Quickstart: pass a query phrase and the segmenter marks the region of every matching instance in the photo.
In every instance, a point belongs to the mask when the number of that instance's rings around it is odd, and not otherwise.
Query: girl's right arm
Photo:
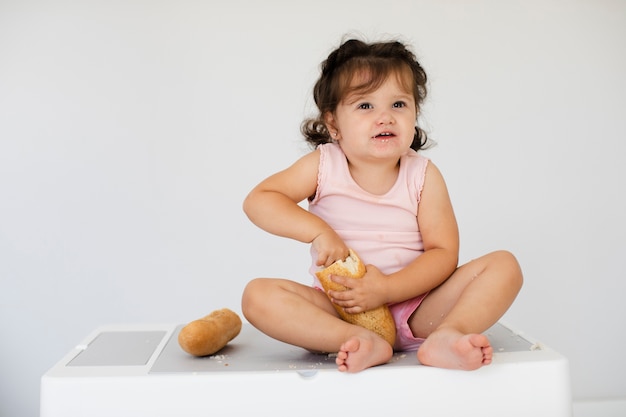
[[[251,221],[263,230],[276,235],[291,238],[306,243],[312,243],[318,253],[317,266],[328,266],[338,259],[345,259],[348,254],[348,249],[343,241],[325,221],[297,204],[316,193],[320,151],[316,150],[301,158],[288,168],[269,177],[256,186],[248,195],[244,201],[243,207],[244,211]]]

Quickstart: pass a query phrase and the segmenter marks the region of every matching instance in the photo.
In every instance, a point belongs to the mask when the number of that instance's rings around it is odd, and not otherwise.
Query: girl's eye
[[[395,102],[393,105],[394,108],[399,108],[406,107],[406,103],[402,101],[397,101],[399,102]]]
[[[360,109],[371,109],[374,107],[369,103],[362,103],[357,107]]]

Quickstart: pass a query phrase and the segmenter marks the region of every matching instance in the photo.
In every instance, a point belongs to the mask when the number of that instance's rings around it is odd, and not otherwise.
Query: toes
[[[486,348],[490,348],[490,343],[487,337],[482,334],[471,334],[469,339],[471,344],[476,347],[479,347],[484,349]]]

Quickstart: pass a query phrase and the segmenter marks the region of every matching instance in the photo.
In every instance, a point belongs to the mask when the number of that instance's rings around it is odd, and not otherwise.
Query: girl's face
[[[339,104],[334,113],[326,114],[326,122],[331,135],[339,143],[349,160],[353,163],[359,159],[368,161],[385,160],[396,162],[410,147],[415,134],[415,123],[417,115],[416,105],[412,92],[408,92],[395,74],[391,74],[376,90],[367,93],[357,92],[348,94]]]

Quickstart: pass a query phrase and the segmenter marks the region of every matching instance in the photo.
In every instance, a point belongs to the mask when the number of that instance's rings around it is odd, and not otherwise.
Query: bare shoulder
[[[257,190],[270,191],[276,191],[286,195],[295,201],[302,201],[315,193],[317,186],[317,181],[320,158],[320,151],[317,149],[304,155],[287,168],[274,174],[263,181],[256,187]]]
[[[320,149],[316,149],[312,151],[299,158],[294,164],[293,163],[289,169],[293,168],[297,170],[300,169],[307,171],[314,171],[317,173],[319,167],[320,159]]]
[[[447,196],[447,189],[445,181],[443,175],[439,169],[430,159],[425,171],[424,188],[422,194],[427,193],[427,194],[444,192]]]
[[[421,230],[422,226],[432,222],[436,224],[444,219],[451,218],[454,216],[450,198],[445,181],[442,174],[436,165],[432,162],[427,165],[424,183],[420,198],[418,214],[418,219]]]
[[[290,166],[284,170],[274,175],[290,181],[291,182],[296,180],[306,184],[313,180],[317,185],[317,179],[320,160],[320,150],[317,149],[308,153],[297,160]]]

